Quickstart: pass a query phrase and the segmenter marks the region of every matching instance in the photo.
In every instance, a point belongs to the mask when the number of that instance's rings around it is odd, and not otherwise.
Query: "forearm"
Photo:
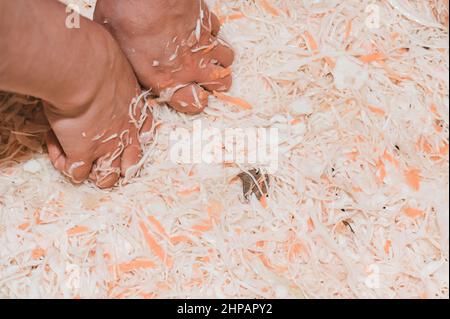
[[[71,29],[66,27],[67,14],[64,5],[54,0],[31,1],[27,0],[0,0],[0,89],[39,97],[55,105],[69,108],[88,100],[90,92],[86,92],[85,88],[91,83],[92,93],[99,84],[91,80],[99,78],[98,71],[104,69],[98,66],[100,60],[109,63],[109,49],[114,46],[108,34],[97,25],[85,19],[80,17],[80,29]]]

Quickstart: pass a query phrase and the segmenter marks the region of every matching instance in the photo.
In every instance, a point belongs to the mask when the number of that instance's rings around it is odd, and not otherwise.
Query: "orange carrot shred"
[[[191,239],[189,237],[181,235],[177,235],[179,236],[174,236],[170,238],[170,240],[171,244],[176,245],[180,243],[184,242],[192,244],[193,243]]]
[[[122,272],[128,272],[140,269],[148,269],[155,268],[156,266],[154,262],[150,260],[142,259],[137,259],[132,261],[115,265],[110,267],[110,270],[114,271],[115,270]]]
[[[70,236],[72,236],[88,232],[89,230],[89,228],[85,226],[75,226],[67,231],[67,235]]]
[[[379,52],[378,52],[367,55],[363,55],[359,57],[359,60],[365,63],[368,63],[377,61],[381,61],[386,59],[385,55]]]
[[[239,106],[244,109],[248,110],[252,109],[252,106],[247,102],[239,98],[229,96],[222,93],[216,92],[218,91],[214,91],[213,93],[215,97],[222,101],[226,102]]]
[[[41,248],[37,248],[32,251],[32,255],[31,255],[34,260],[35,258],[35,260],[40,258],[44,256],[45,254],[45,250]]]
[[[384,116],[385,115],[385,111],[382,109],[373,105],[368,105],[369,110],[374,113],[378,115]]]
[[[260,200],[259,200],[263,208],[267,208],[268,206],[266,196],[262,195],[260,198]]]
[[[407,207],[408,208],[404,208],[403,212],[404,210],[405,215],[411,218],[415,218],[423,216],[425,213],[421,210],[415,208]]]
[[[346,42],[350,36],[352,31],[352,20],[349,20],[346,25],[345,33],[343,41]]]
[[[198,186],[190,189],[188,189],[181,191],[180,190],[177,194],[180,196],[188,196],[193,193],[199,192],[200,190],[200,188]]]
[[[159,221],[153,216],[148,216],[147,218],[149,221],[155,228],[160,235],[168,237],[165,231],[165,230]]]
[[[30,227],[30,223],[26,222],[18,226],[19,229],[23,231]]]
[[[271,4],[270,4],[268,0],[260,0],[261,4],[265,11],[269,13],[274,16],[279,16],[279,10],[276,8]]]
[[[318,47],[317,43],[309,31],[305,31],[304,34],[308,43],[309,46],[311,50],[314,54],[317,54],[318,52]]]
[[[386,254],[388,254],[390,250],[392,244],[391,240],[386,240],[384,247],[384,250]]]
[[[172,267],[173,263],[172,259],[166,255],[166,254],[162,248],[153,237],[150,233],[147,227],[143,221],[139,221],[139,226],[143,234],[148,246],[153,253],[162,261],[165,262],[166,266],[171,267]]]
[[[241,19],[245,17],[245,15],[241,13],[236,13],[238,14],[232,14],[224,16],[223,15],[220,19],[221,24],[223,24],[229,21],[237,20]]]
[[[420,171],[417,169],[410,169],[405,172],[405,175],[407,183],[412,189],[418,191],[420,188],[421,177],[420,176]]]

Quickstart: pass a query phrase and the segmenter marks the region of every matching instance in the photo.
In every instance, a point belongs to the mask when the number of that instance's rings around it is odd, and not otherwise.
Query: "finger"
[[[66,157],[62,148],[56,136],[53,131],[53,129],[46,134],[46,141],[47,147],[49,154],[50,159],[52,163],[57,170],[62,172],[63,171],[65,167]]]
[[[126,178],[126,181],[135,176],[139,169],[137,165],[140,161],[142,157],[142,150],[138,138],[137,134],[136,136],[132,141],[130,145],[125,149],[122,155],[121,166],[121,176]]]
[[[176,110],[183,113],[190,114],[197,114],[201,113],[208,104],[208,100],[209,94],[202,88],[196,84],[191,84],[176,91],[173,95],[171,99],[168,104]]]
[[[217,36],[219,33],[221,28],[221,24],[219,19],[215,14],[211,12],[210,16],[211,22],[211,33],[213,36]]]
[[[206,5],[204,5],[203,10],[207,13],[204,15],[203,24],[204,28],[206,28],[211,34],[215,36],[219,33],[221,26],[220,20],[218,18],[215,14],[210,11]]]
[[[120,176],[121,159],[119,157],[115,159],[111,162],[109,157],[104,157],[97,160],[93,167],[90,175],[89,176],[90,180],[97,185],[100,189],[110,188],[116,185],[119,180]]]
[[[211,92],[214,91],[218,91],[220,92],[227,91],[231,88],[232,82],[231,69],[212,64],[208,64],[205,68],[201,69],[198,75],[197,81],[200,85],[206,89]]]
[[[79,159],[75,160],[67,157],[62,148],[56,136],[52,130],[47,135],[46,140],[50,159],[57,170],[61,172],[65,175],[70,178],[73,183],[79,184],[86,180],[88,177],[92,167],[92,163],[86,159]]]
[[[218,61],[218,63],[224,67],[228,67],[232,65],[234,61],[235,55],[233,50],[222,40],[220,40],[219,44],[212,49],[209,53],[209,57],[214,60]]]

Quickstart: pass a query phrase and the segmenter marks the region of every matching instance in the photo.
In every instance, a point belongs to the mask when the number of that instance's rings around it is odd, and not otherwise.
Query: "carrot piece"
[[[437,108],[435,104],[433,104],[430,106],[430,110],[434,115],[438,115]]]
[[[212,228],[212,224],[210,220],[203,220],[200,224],[194,225],[192,228],[193,230],[201,232],[205,232],[211,230]]]
[[[189,237],[182,235],[178,235],[180,236],[174,236],[170,238],[170,241],[172,245],[176,245],[180,243],[185,242],[191,244],[193,243],[191,239]]]
[[[410,169],[405,172],[405,177],[408,185],[414,190],[418,191],[420,188],[421,177],[420,176],[420,171],[417,169]]]
[[[447,155],[449,152],[449,144],[445,143],[444,144],[444,145],[439,148],[439,154],[443,156]]]
[[[207,207],[207,211],[210,218],[216,220],[217,220],[220,215],[223,211],[223,205],[219,202],[215,200],[211,200],[208,205]]]
[[[269,13],[274,16],[279,16],[279,10],[276,8],[271,4],[270,4],[268,0],[260,0],[261,4],[265,11]]]
[[[144,259],[137,259],[132,261],[111,266],[109,271],[114,271],[115,269],[120,272],[129,272],[134,270],[143,269],[151,269],[156,267],[155,263],[153,261]]]
[[[386,170],[384,164],[381,160],[378,160],[376,164],[377,171],[377,175],[379,179],[380,182],[383,182],[387,174],[386,175]]]
[[[238,14],[232,14],[220,17],[220,21],[222,25],[223,24],[229,21],[237,20],[241,19],[245,17],[245,15],[241,13],[236,13]]]
[[[44,256],[45,254],[45,250],[41,248],[37,248],[32,251],[31,257],[36,260]]]
[[[352,20],[349,20],[346,25],[346,26],[343,42],[346,42],[350,36],[352,31]]]
[[[384,247],[384,250],[386,254],[388,254],[390,250],[392,244],[391,240],[386,240]]]
[[[358,152],[360,151],[355,151],[345,154],[353,161],[355,161],[360,153]]]
[[[397,167],[399,166],[399,162],[391,155],[389,154],[387,150],[386,149],[383,155],[383,158],[391,163]]]
[[[23,231],[30,227],[30,223],[29,222],[25,222],[18,226],[19,229]]]
[[[85,226],[75,226],[67,231],[67,235],[70,236],[72,236],[85,233],[89,231],[89,228]]]
[[[378,115],[384,116],[386,114],[384,110],[380,108],[373,105],[368,105],[369,110],[374,113]]]
[[[421,210],[415,208],[407,207],[403,210],[405,215],[411,218],[415,218],[423,216],[425,213]]]
[[[259,257],[263,264],[268,268],[273,270],[277,272],[285,272],[287,269],[287,267],[285,266],[276,265],[272,264],[270,260],[268,259],[266,255],[262,254],[260,254]]]
[[[242,99],[226,95],[222,93],[215,91],[213,93],[215,97],[222,101],[226,102],[239,106],[244,109],[248,110],[252,109],[252,107],[249,103]]]
[[[260,198],[260,200],[259,200],[263,208],[267,208],[268,206],[266,196],[262,195]]]
[[[359,56],[359,60],[365,63],[369,63],[377,61],[384,60],[386,59],[385,55],[379,52],[375,52],[377,53],[371,53],[373,54]]]
[[[307,221],[308,229],[309,231],[313,231],[315,228],[314,222],[313,221],[311,217],[309,217]]]
[[[329,57],[324,57],[326,63],[333,69],[335,69],[333,68],[337,65],[336,64],[333,59],[332,59]]]
[[[297,243],[293,244],[288,254],[288,259],[291,263],[297,255],[300,254],[300,253],[303,249],[302,245],[300,243]]]
[[[318,52],[318,47],[317,43],[309,31],[305,31],[304,34],[305,36],[309,47],[314,54],[317,54]]]
[[[181,196],[188,196],[193,193],[199,192],[200,191],[200,187],[196,186],[198,187],[196,187],[177,192],[178,195]]]
[[[148,216],[147,218],[149,221],[155,228],[160,235],[167,237],[167,232],[166,234],[165,230],[159,221],[153,216]]]
[[[157,242],[150,233],[147,227],[143,221],[139,221],[139,226],[143,234],[148,246],[153,253],[162,261],[165,262],[166,266],[171,267],[172,267],[173,263],[172,259],[168,256],[166,254],[163,249]]]

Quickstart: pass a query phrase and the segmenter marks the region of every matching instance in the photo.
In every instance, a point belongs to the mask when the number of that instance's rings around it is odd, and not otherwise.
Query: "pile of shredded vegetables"
[[[155,109],[154,117],[158,124],[153,143],[146,148],[146,161],[140,174],[128,185],[105,192],[87,183],[76,187],[54,170],[42,148],[42,135],[48,129],[35,101],[2,93],[0,99],[0,297],[133,298],[253,297],[324,298],[449,298],[449,151],[448,10],[444,0],[417,1],[395,0],[324,1],[302,0],[218,0],[208,2],[224,23],[222,35],[236,50],[237,58],[233,67],[234,85],[231,92],[211,97],[206,113],[198,116],[184,116],[162,105]],[[178,165],[169,160],[169,134],[179,126],[191,130],[195,119],[202,119],[204,126],[227,127],[278,127],[280,136],[279,170],[272,172],[268,198],[244,200],[238,174],[254,168],[230,163],[219,165]],[[372,25],[373,12],[378,12],[379,27]],[[82,7],[92,14],[93,1]]]

